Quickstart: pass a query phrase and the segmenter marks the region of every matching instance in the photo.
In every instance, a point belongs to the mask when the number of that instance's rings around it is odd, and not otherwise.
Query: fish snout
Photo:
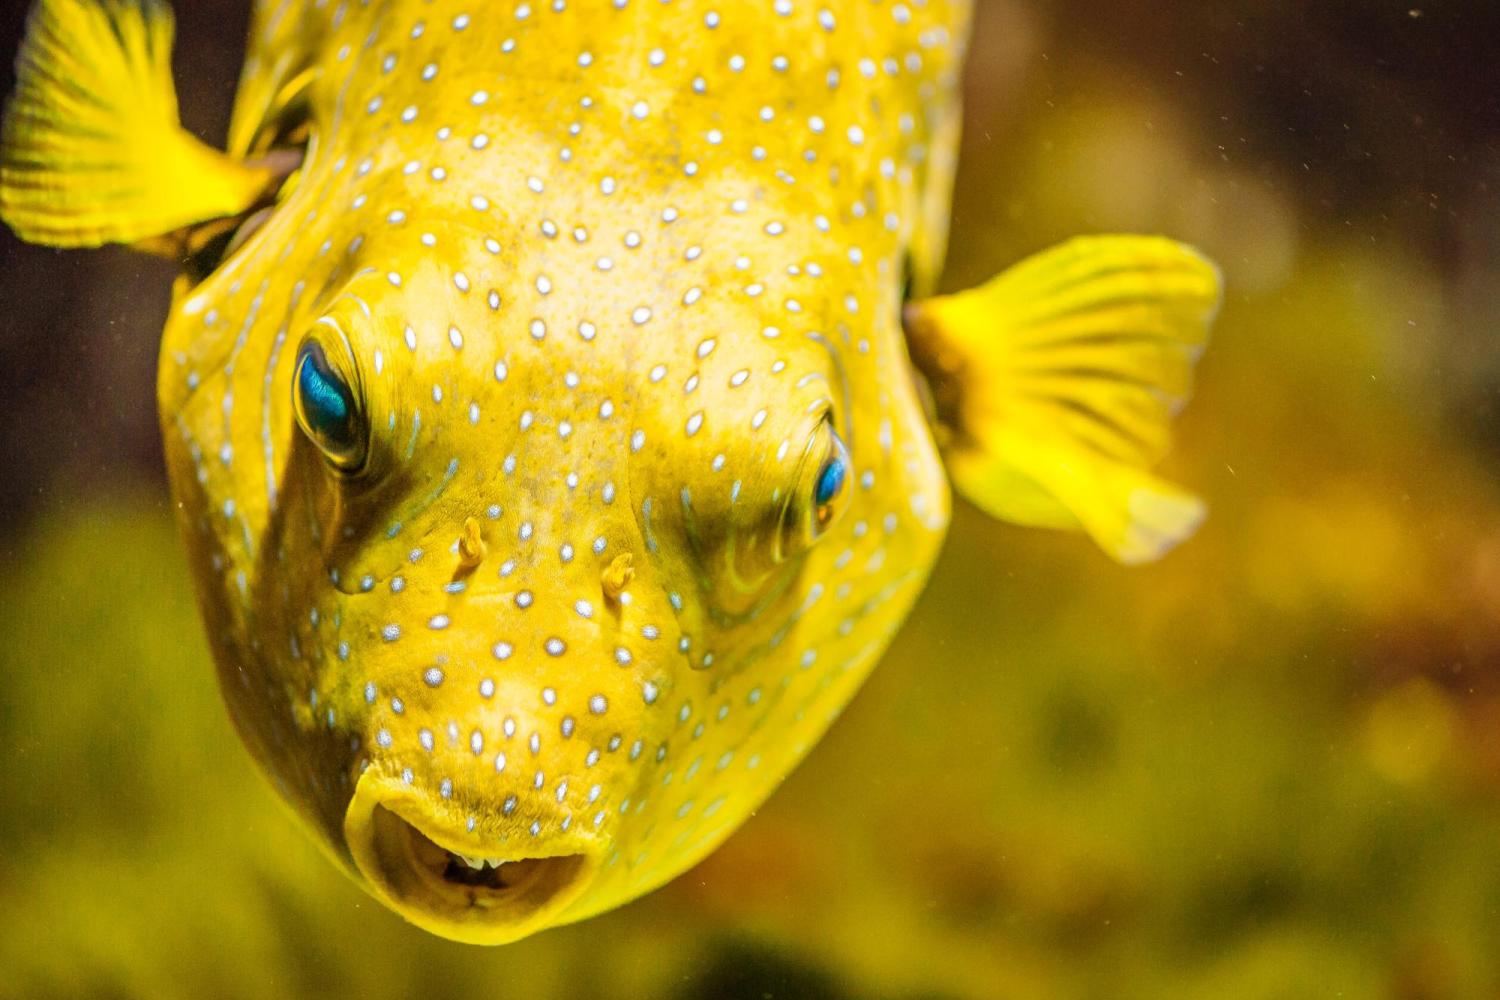
[[[345,838],[354,863],[373,893],[409,922],[454,941],[494,945],[508,943],[557,923],[559,915],[584,892],[601,862],[605,845],[582,834],[563,831],[542,837],[508,835],[497,838],[476,831],[443,800],[435,800],[373,767],[360,777],[344,819]],[[559,823],[545,824],[557,832]]]

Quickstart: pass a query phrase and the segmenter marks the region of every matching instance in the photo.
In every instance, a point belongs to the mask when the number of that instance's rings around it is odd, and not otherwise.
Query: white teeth
[[[460,854],[455,855],[462,860],[471,870],[481,870],[487,867],[494,868],[498,868],[505,863],[504,859],[487,857],[473,857]]]

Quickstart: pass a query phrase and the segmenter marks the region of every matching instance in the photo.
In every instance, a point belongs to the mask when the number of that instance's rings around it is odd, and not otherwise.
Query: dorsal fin
[[[159,251],[174,244],[159,238],[211,220],[238,216],[267,195],[285,172],[284,165],[242,163],[204,144],[181,127],[169,64],[174,25],[170,10],[161,0],[39,0],[31,14],[17,60],[17,83],[0,128],[0,216],[23,240],[52,246],[79,247],[121,242]]]
[[[933,380],[946,436],[945,457],[956,489],[992,515],[1021,524],[1086,530],[1113,558],[1128,564],[1156,559],[1194,530],[1204,514],[1202,502],[1148,473],[1170,445],[1170,419],[1190,394],[1192,364],[1204,344],[1220,299],[1220,278],[1214,266],[1195,251],[1162,237],[1112,236],[1077,239],[1033,256],[974,290],[909,304],[905,320],[914,360]]]

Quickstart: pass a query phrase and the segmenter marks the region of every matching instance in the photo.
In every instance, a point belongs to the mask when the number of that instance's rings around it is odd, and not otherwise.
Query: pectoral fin
[[[183,241],[170,236],[206,222],[239,216],[265,197],[286,172],[285,163],[245,164],[205,145],[180,126],[170,64],[173,22],[169,8],[159,0],[40,0],[32,11],[17,61],[17,83],[0,128],[0,216],[23,240],[52,246],[75,247],[124,243],[159,252],[180,250]]]
[[[1190,395],[1193,363],[1202,348],[1220,300],[1220,277],[1215,267],[1195,251],[1162,237],[1111,236],[1076,239],[1030,258],[974,290],[909,304],[905,320],[914,360],[932,379],[945,438],[945,457],[956,489],[991,515],[1025,525],[1085,530],[1113,558],[1128,564],[1154,560],[1192,533],[1204,515],[1201,501],[1149,473],[1170,445],[1170,419]]]

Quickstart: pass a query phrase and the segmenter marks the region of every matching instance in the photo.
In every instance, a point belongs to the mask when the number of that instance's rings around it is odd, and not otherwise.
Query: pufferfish
[[[0,142],[0,216],[22,239],[58,247],[127,244],[183,263],[160,352],[158,394],[168,473],[224,698],[249,752],[336,862],[401,917],[448,939],[498,944],[618,906],[683,872],[741,825],[818,740],[872,668],[921,591],[950,521],[950,484],[985,512],[1019,524],[1081,530],[1124,564],[1157,558],[1199,524],[1201,502],[1153,475],[1221,295],[1217,270],[1194,250],[1158,237],[1084,237],[1043,252],[972,291],[932,297],[945,245],[969,4],[954,0],[258,0],[225,152],[180,127],[169,66],[173,20],[161,0],[40,0],[31,14]]]

